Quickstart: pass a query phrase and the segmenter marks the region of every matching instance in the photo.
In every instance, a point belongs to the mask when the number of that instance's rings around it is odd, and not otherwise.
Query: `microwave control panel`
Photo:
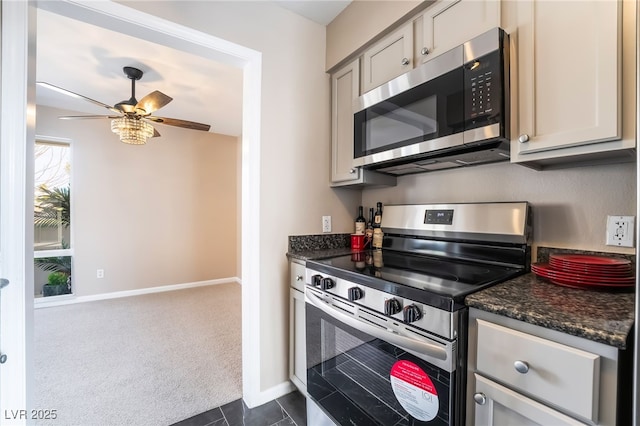
[[[471,129],[494,123],[499,122],[502,111],[501,101],[502,97],[503,75],[501,67],[502,62],[499,51],[496,51],[465,64],[464,70],[465,92],[465,129]]]

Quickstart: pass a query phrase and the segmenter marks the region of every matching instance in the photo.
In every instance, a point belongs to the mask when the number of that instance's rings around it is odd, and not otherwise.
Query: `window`
[[[72,239],[71,194],[71,145],[69,140],[55,138],[39,137],[36,141],[34,152],[34,170],[35,174],[34,203],[34,271],[36,296],[49,296],[71,293],[71,279],[73,250]]]

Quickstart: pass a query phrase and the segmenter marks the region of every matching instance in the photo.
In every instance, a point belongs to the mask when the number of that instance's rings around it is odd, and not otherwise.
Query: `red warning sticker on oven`
[[[439,402],[436,389],[431,379],[419,366],[412,362],[404,360],[400,360],[393,365],[390,374],[390,379],[393,391],[397,399],[401,405],[410,415],[419,420],[424,421],[430,421],[436,417],[439,407]]]

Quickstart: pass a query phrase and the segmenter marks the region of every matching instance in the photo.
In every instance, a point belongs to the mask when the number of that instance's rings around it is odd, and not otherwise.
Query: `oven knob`
[[[355,301],[361,299],[364,295],[364,293],[361,288],[356,287],[352,287],[348,289],[348,299],[351,301]]]
[[[403,319],[405,323],[411,323],[419,320],[422,318],[422,314],[420,310],[417,306],[413,305],[409,305],[403,308]]]
[[[321,281],[321,286],[322,290],[326,290],[330,289],[334,287],[334,283],[332,279],[330,278],[323,278]]]
[[[384,309],[386,315],[393,315],[399,313],[402,309],[402,307],[400,303],[397,299],[394,298],[385,300]]]
[[[318,274],[311,276],[311,284],[315,287],[319,287],[321,284],[322,276]]]

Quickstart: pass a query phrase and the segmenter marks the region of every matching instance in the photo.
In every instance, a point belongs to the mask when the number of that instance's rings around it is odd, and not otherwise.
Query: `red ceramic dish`
[[[561,280],[567,283],[572,283],[576,285],[584,284],[585,285],[635,285],[635,277],[631,276],[623,277],[599,276],[595,276],[587,274],[565,272],[554,269],[548,264],[531,264],[531,270],[537,275],[547,278],[557,280]]]
[[[586,265],[602,265],[610,266],[619,265],[630,265],[631,261],[627,259],[623,259],[603,256],[583,255],[577,254],[550,254],[549,259],[557,260],[571,264]]]
[[[624,268],[607,269],[594,267],[577,266],[550,261],[548,266],[555,270],[568,273],[576,273],[596,276],[625,277],[632,276],[633,272],[629,265],[624,265]]]

